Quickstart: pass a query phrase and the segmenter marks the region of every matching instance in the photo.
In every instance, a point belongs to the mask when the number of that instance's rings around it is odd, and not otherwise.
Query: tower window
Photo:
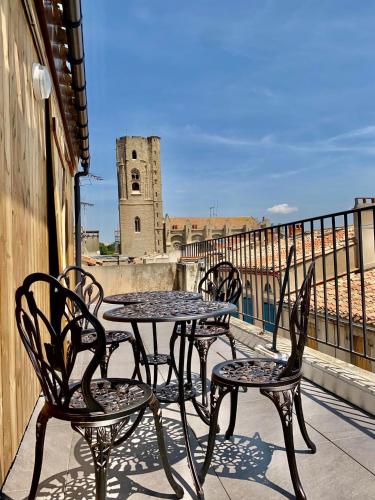
[[[132,169],[131,173],[132,185],[132,191],[135,192],[139,192],[140,190],[140,174],[138,169]]]
[[[136,150],[133,150],[132,153],[132,159],[137,159],[137,154]]]
[[[156,199],[158,194],[156,191],[155,194]]]
[[[192,229],[197,229],[197,225],[195,224],[193,224],[192,227]]]
[[[140,174],[138,169],[132,169],[131,174],[133,182],[134,181],[139,181],[140,179]]]
[[[136,233],[140,233],[141,231],[141,224],[140,219],[137,215],[137,217],[135,217],[134,221],[134,225],[135,231]]]

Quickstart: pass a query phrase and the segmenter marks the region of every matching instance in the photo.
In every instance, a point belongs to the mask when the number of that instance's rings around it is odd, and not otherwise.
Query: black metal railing
[[[274,330],[276,317],[289,248],[294,244],[295,250],[293,257],[278,330],[288,332],[290,309],[306,274],[310,261],[315,260],[314,283],[309,328],[309,345],[313,347],[372,371],[375,357],[375,198],[358,198],[354,209],[273,226],[204,241],[182,245],[182,258],[200,260],[205,264],[201,266],[202,272],[220,261],[228,260],[238,267],[241,273],[244,289],[238,315],[243,320],[257,325],[270,332]]]

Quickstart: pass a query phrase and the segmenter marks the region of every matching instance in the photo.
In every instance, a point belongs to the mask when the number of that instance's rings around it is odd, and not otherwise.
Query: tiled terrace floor
[[[315,456],[307,452],[297,425],[295,425],[295,438],[300,476],[309,500],[334,499],[375,499],[375,419],[314,385],[303,382],[303,402],[308,431],[318,447]],[[242,499],[269,499],[294,498],[283,441],[280,421],[273,404],[256,390],[240,394],[237,424],[232,442],[223,440],[223,435],[219,436],[212,468],[206,480],[204,488],[207,500]],[[47,428],[44,460],[38,498],[76,500],[94,498],[94,478],[90,454],[84,440],[65,423],[52,419]],[[109,476],[107,497],[113,499],[174,498],[160,466],[151,416],[146,414],[141,424],[126,445],[113,451]],[[31,480],[34,456],[35,418],[42,401],[39,402],[3,490],[4,499],[26,499]],[[170,459],[178,479],[185,489],[185,499],[195,498],[190,475],[186,460],[177,406],[163,407],[163,419]],[[207,428],[194,414],[192,406],[188,404],[194,452],[197,460],[201,462],[207,439]],[[132,369],[132,359],[129,345],[123,344],[113,356],[110,367],[110,376],[130,376]],[[209,360],[211,366],[230,357],[230,349],[224,341],[218,340],[211,348]],[[165,324],[159,328],[160,352],[166,352],[171,325]],[[224,401],[221,414],[221,427],[224,431],[227,422],[229,401]],[[146,343],[150,347],[151,331],[145,325],[141,330]],[[247,347],[239,345],[243,357],[252,353]],[[160,378],[164,378],[166,370],[160,370]],[[197,358],[192,371],[197,373]]]

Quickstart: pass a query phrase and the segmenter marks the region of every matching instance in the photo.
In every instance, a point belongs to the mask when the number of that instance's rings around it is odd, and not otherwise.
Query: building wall
[[[116,140],[119,207],[120,233],[120,246],[121,254],[129,256],[139,256],[156,252],[160,254],[163,250],[163,215],[162,192],[160,161],[160,139],[154,136],[146,138],[145,137],[125,136]],[[136,232],[135,221],[138,217],[140,222],[140,230]],[[139,173],[139,179],[134,179],[131,174],[135,171]],[[134,189],[135,183],[139,183],[139,189]],[[135,151],[136,158],[132,157]]]
[[[83,232],[82,240],[82,244],[81,246],[83,255],[94,256],[98,255],[100,251],[99,230],[87,230]]]
[[[96,266],[87,268],[88,272],[93,274],[103,287],[105,295],[141,291],[166,290],[176,290],[180,289],[176,268],[177,268],[177,263],[153,263],[151,264],[135,264]]]
[[[196,217],[176,218],[166,215],[165,220],[165,232],[166,250],[169,254],[183,245],[207,240],[226,237],[256,229],[270,224],[268,220],[264,219],[264,222],[260,223],[253,217],[216,217],[208,218]],[[175,220],[179,222],[175,226]]]
[[[49,272],[49,252],[52,236],[48,221],[53,219],[56,230],[53,243],[59,251],[57,266],[72,261],[73,254],[72,177],[64,156],[66,149],[63,129],[54,91],[49,101],[50,119],[48,123],[44,102],[35,100],[32,87],[31,77],[32,63],[37,62],[47,64],[42,45],[40,58],[34,44],[41,43],[41,35],[37,41],[33,38],[22,4],[22,0],[1,0],[0,5],[0,255],[0,302],[1,306],[0,321],[0,485],[2,484],[14,457],[40,391],[40,387],[21,341],[15,324],[14,311],[15,291],[27,274],[34,272]],[[47,130],[51,137],[50,149],[53,172],[47,173]],[[37,297],[48,310],[49,297],[39,290]],[[48,202],[54,200],[52,212]]]

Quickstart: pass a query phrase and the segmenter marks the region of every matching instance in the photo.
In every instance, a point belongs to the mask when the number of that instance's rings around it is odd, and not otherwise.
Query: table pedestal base
[[[160,402],[171,403],[179,403],[179,388],[178,384],[170,384],[168,385],[158,386],[155,392],[156,396]],[[184,401],[190,400],[196,396],[196,389],[186,384],[185,383],[184,392]]]

